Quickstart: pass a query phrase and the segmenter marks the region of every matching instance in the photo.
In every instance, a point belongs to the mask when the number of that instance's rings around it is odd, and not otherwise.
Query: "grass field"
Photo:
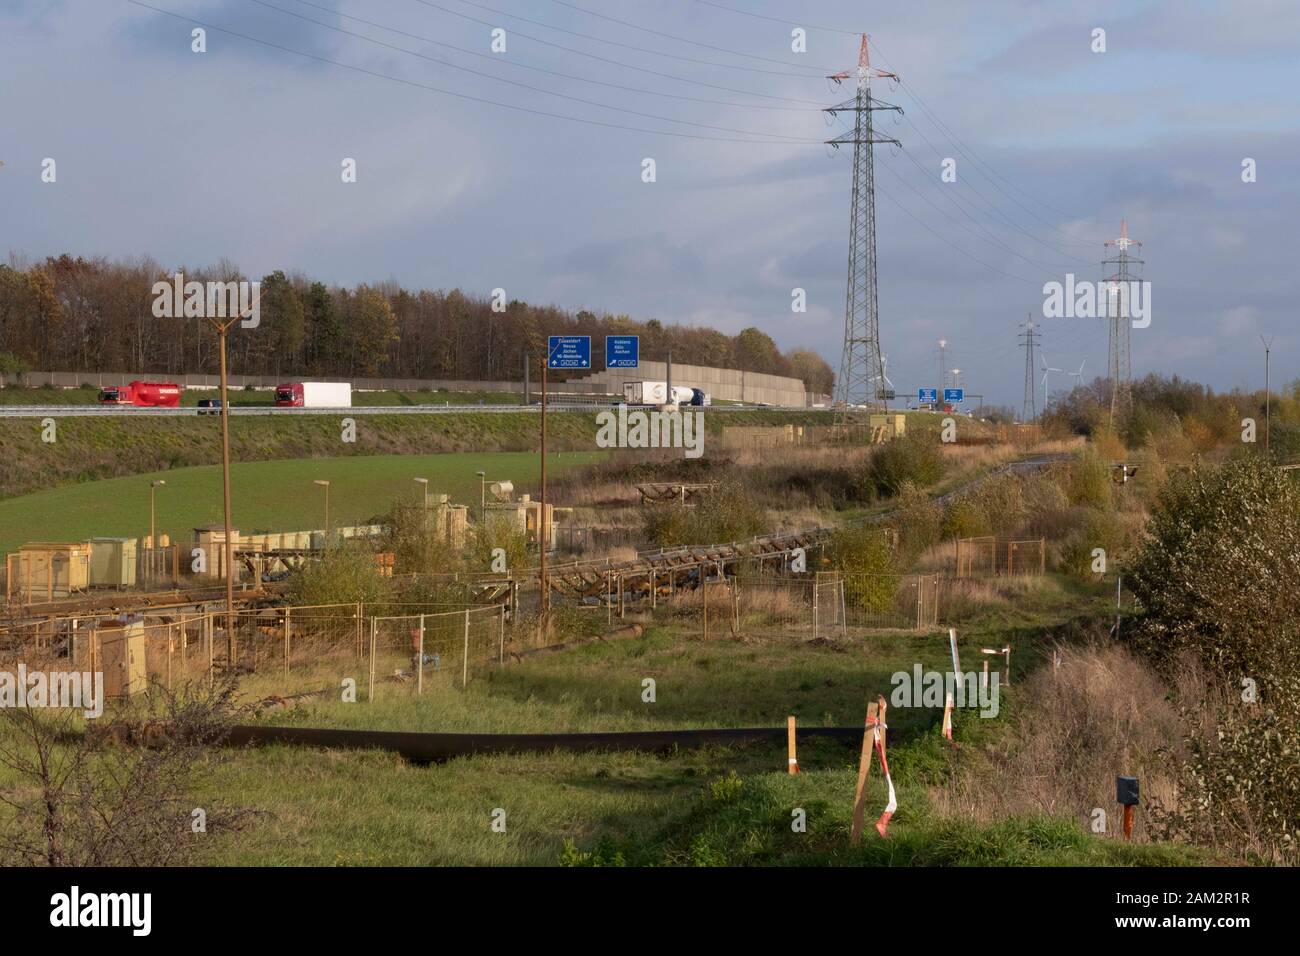
[[[210,860],[235,865],[552,865],[557,863],[618,865],[1007,865],[1163,865],[1196,862],[1197,853],[1178,846],[1124,844],[1088,835],[1081,821],[1042,817],[1014,818],[983,826],[939,816],[927,796],[963,759],[939,739],[935,710],[890,708],[891,764],[900,802],[886,842],[870,829],[856,850],[848,841],[858,746],[828,740],[800,744],[800,775],[786,774],[784,744],[775,743],[652,754],[620,753],[483,756],[423,768],[379,752],[276,747],[238,751],[212,770],[206,797],[260,811],[256,824],[242,833],[214,836]],[[803,726],[860,725],[867,698],[890,691],[889,674],[918,662],[937,669],[945,663],[946,644],[941,636],[883,635],[845,647],[724,640],[703,642],[679,631],[657,628],[641,639],[595,644],[503,668],[463,690],[447,685],[418,699],[396,689],[373,704],[313,703],[267,718],[275,723],[415,729],[536,732],[722,726],[779,726],[793,713]],[[1002,719],[981,720],[972,713],[958,717],[958,735],[966,747],[996,737]],[[887,797],[876,766],[869,781],[868,819],[874,821]],[[807,833],[791,831],[793,809],[807,811]],[[657,679],[655,703],[640,699],[644,677]],[[492,813],[499,808],[506,813],[506,832],[492,831]]]
[[[414,500],[421,490],[413,478],[428,477],[430,494],[448,493],[454,502],[475,505],[479,502],[479,469],[487,472],[488,480],[512,479],[518,488],[538,481],[538,455],[525,452],[487,452],[238,462],[231,466],[235,524],[242,532],[311,530],[324,527],[324,491],[311,483],[317,479],[330,480],[331,523],[336,527],[361,523],[387,512],[395,498]],[[223,521],[221,467],[210,464],[67,486],[0,501],[0,552],[7,553],[27,541],[77,541],[92,536],[143,536],[149,532],[149,482],[161,478],[167,483],[156,491],[156,527],[176,541],[189,542],[193,528]],[[554,473],[598,459],[604,452],[562,452],[548,457]]]

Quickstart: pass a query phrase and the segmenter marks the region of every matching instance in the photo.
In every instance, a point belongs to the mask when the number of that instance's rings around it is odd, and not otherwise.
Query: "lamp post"
[[[236,615],[233,603],[233,586],[234,576],[232,530],[232,511],[230,477],[229,414],[227,359],[227,335],[230,328],[243,317],[237,316],[226,319],[207,318],[217,333],[219,341],[219,377],[221,402],[220,415],[222,449],[224,524],[224,562],[226,593],[227,666],[232,672],[236,662],[237,649],[235,633],[236,625]]]
[[[423,507],[427,512],[427,492],[429,479],[421,477],[417,477],[413,480],[418,484],[422,486],[423,496]]]
[[[158,548],[155,527],[155,489],[166,484],[165,480],[153,480],[150,485],[150,544],[151,548]]]
[[[329,492],[330,486],[330,480],[314,480],[314,484],[325,487],[325,538],[327,546],[329,542],[331,529],[330,524]]]
[[[480,477],[480,506],[481,514],[485,509],[485,492],[486,472],[481,470],[476,472],[476,475]]]

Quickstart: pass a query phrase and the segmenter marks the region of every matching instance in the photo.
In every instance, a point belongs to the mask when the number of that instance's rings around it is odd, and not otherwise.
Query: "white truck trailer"
[[[669,405],[667,381],[637,381],[624,383],[624,398],[629,405]],[[674,384],[672,388],[673,400],[677,405],[711,405],[711,396],[699,389]]]
[[[352,407],[350,382],[295,382],[278,385],[276,390],[275,403],[278,407],[333,408]]]

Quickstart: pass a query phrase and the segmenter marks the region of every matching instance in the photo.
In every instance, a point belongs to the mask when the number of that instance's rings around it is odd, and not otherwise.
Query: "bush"
[[[512,570],[526,568],[530,563],[527,533],[504,516],[488,514],[472,529],[469,546],[471,570],[487,572],[491,570],[494,551],[498,548],[505,552],[506,568]]]
[[[900,493],[905,485],[910,483],[922,488],[934,484],[942,477],[942,459],[934,438],[910,435],[884,444],[870,457],[862,483],[871,496],[892,497]]]
[[[1104,510],[1110,508],[1112,501],[1112,482],[1110,465],[1092,447],[1088,447],[1077,459],[1070,463],[1066,491],[1069,502],[1075,505],[1084,505]]]
[[[373,553],[363,547],[345,545],[327,550],[321,560],[308,564],[292,578],[291,598],[294,605],[310,605],[354,604],[358,602],[369,604],[383,603],[391,599],[391,579],[382,576]]]
[[[389,513],[379,522],[388,528],[384,547],[394,554],[395,572],[400,573],[438,573],[453,570],[456,564],[456,556],[436,530],[431,512],[426,510],[421,503],[396,501]]]
[[[942,507],[919,488],[909,483],[901,488],[898,497],[898,506],[895,512],[901,554],[900,563],[909,563],[924,551],[940,541],[943,516]]]
[[[989,516],[981,505],[970,496],[963,496],[952,501],[945,510],[941,533],[943,538],[965,538],[990,535],[993,531]]]
[[[662,547],[682,545],[723,543],[751,538],[767,530],[766,512],[748,489],[732,480],[720,484],[695,507],[683,507],[678,504],[665,504],[645,508],[643,515],[644,531],[648,539]]]
[[[1059,570],[1085,580],[1095,580],[1095,574],[1092,570],[1094,549],[1100,548],[1105,551],[1107,571],[1113,567],[1124,544],[1125,528],[1122,519],[1113,512],[1105,512],[1090,508],[1074,508],[1069,513],[1075,525],[1066,535],[1062,543]]]
[[[1130,632],[1137,647],[1165,668],[1186,653],[1207,668],[1211,682],[1241,698],[1244,703],[1217,710],[1212,734],[1191,734],[1191,755],[1180,765],[1186,815],[1171,817],[1171,825],[1192,833],[1237,833],[1248,824],[1255,840],[1295,859],[1300,805],[1300,653],[1300,492],[1290,474],[1274,469],[1255,455],[1214,467],[1202,465],[1171,479],[1153,508],[1143,546],[1133,558],[1125,577],[1143,610]],[[1255,700],[1244,701],[1243,687],[1256,687]]]
[[[828,541],[826,551],[833,568],[844,574],[845,600],[850,606],[871,610],[883,611],[891,608],[898,585],[898,576],[891,548],[883,528],[876,526],[860,526],[836,531]]]

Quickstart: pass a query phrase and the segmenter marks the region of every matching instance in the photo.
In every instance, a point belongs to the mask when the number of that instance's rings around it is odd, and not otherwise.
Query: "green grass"
[[[477,505],[480,496],[477,470],[486,470],[489,480],[507,478],[524,488],[538,482],[538,455],[524,452],[488,452],[236,462],[231,468],[235,526],[245,533],[312,530],[324,527],[324,491],[311,483],[317,479],[330,480],[331,523],[336,527],[361,523],[386,512],[396,498],[414,499],[420,490],[413,478],[428,477],[430,494],[448,493],[455,502]],[[150,480],[165,479],[166,485],[155,492],[157,529],[187,543],[193,528],[223,521],[221,468],[217,465],[182,468],[68,486],[0,501],[0,552],[10,552],[28,540],[75,541],[94,536],[142,536],[148,533]],[[554,473],[598,459],[603,452],[567,452],[549,456]]]
[[[1177,845],[1128,845],[1087,834],[1083,820],[1017,816],[987,825],[939,816],[931,807],[927,789],[943,784],[960,759],[937,735],[937,712],[890,708],[890,759],[900,804],[885,842],[870,827],[857,849],[849,841],[858,744],[808,739],[799,745],[800,775],[787,775],[783,742],[649,754],[618,752],[474,757],[421,768],[381,752],[272,747],[240,751],[212,770],[207,791],[211,798],[260,809],[258,823],[243,833],[214,836],[211,862],[239,865],[944,865],[1187,865],[1204,855]],[[317,703],[268,717],[273,723],[459,731],[568,731],[720,726],[780,726],[791,712],[805,725],[860,724],[866,697],[889,690],[888,674],[918,661],[942,667],[947,646],[940,636],[877,636],[845,650],[773,642],[697,641],[677,632],[654,630],[649,636],[534,658],[471,683],[466,691],[446,685],[417,700],[406,687],[388,687],[374,704]],[[964,716],[958,724],[965,748],[996,739],[1001,721]],[[887,799],[877,764],[869,782],[867,820],[872,823]],[[658,680],[656,703],[641,702],[641,680],[650,675]],[[807,812],[807,833],[795,833],[790,826],[795,807]],[[506,833],[492,832],[492,814],[498,807],[506,812]]]

